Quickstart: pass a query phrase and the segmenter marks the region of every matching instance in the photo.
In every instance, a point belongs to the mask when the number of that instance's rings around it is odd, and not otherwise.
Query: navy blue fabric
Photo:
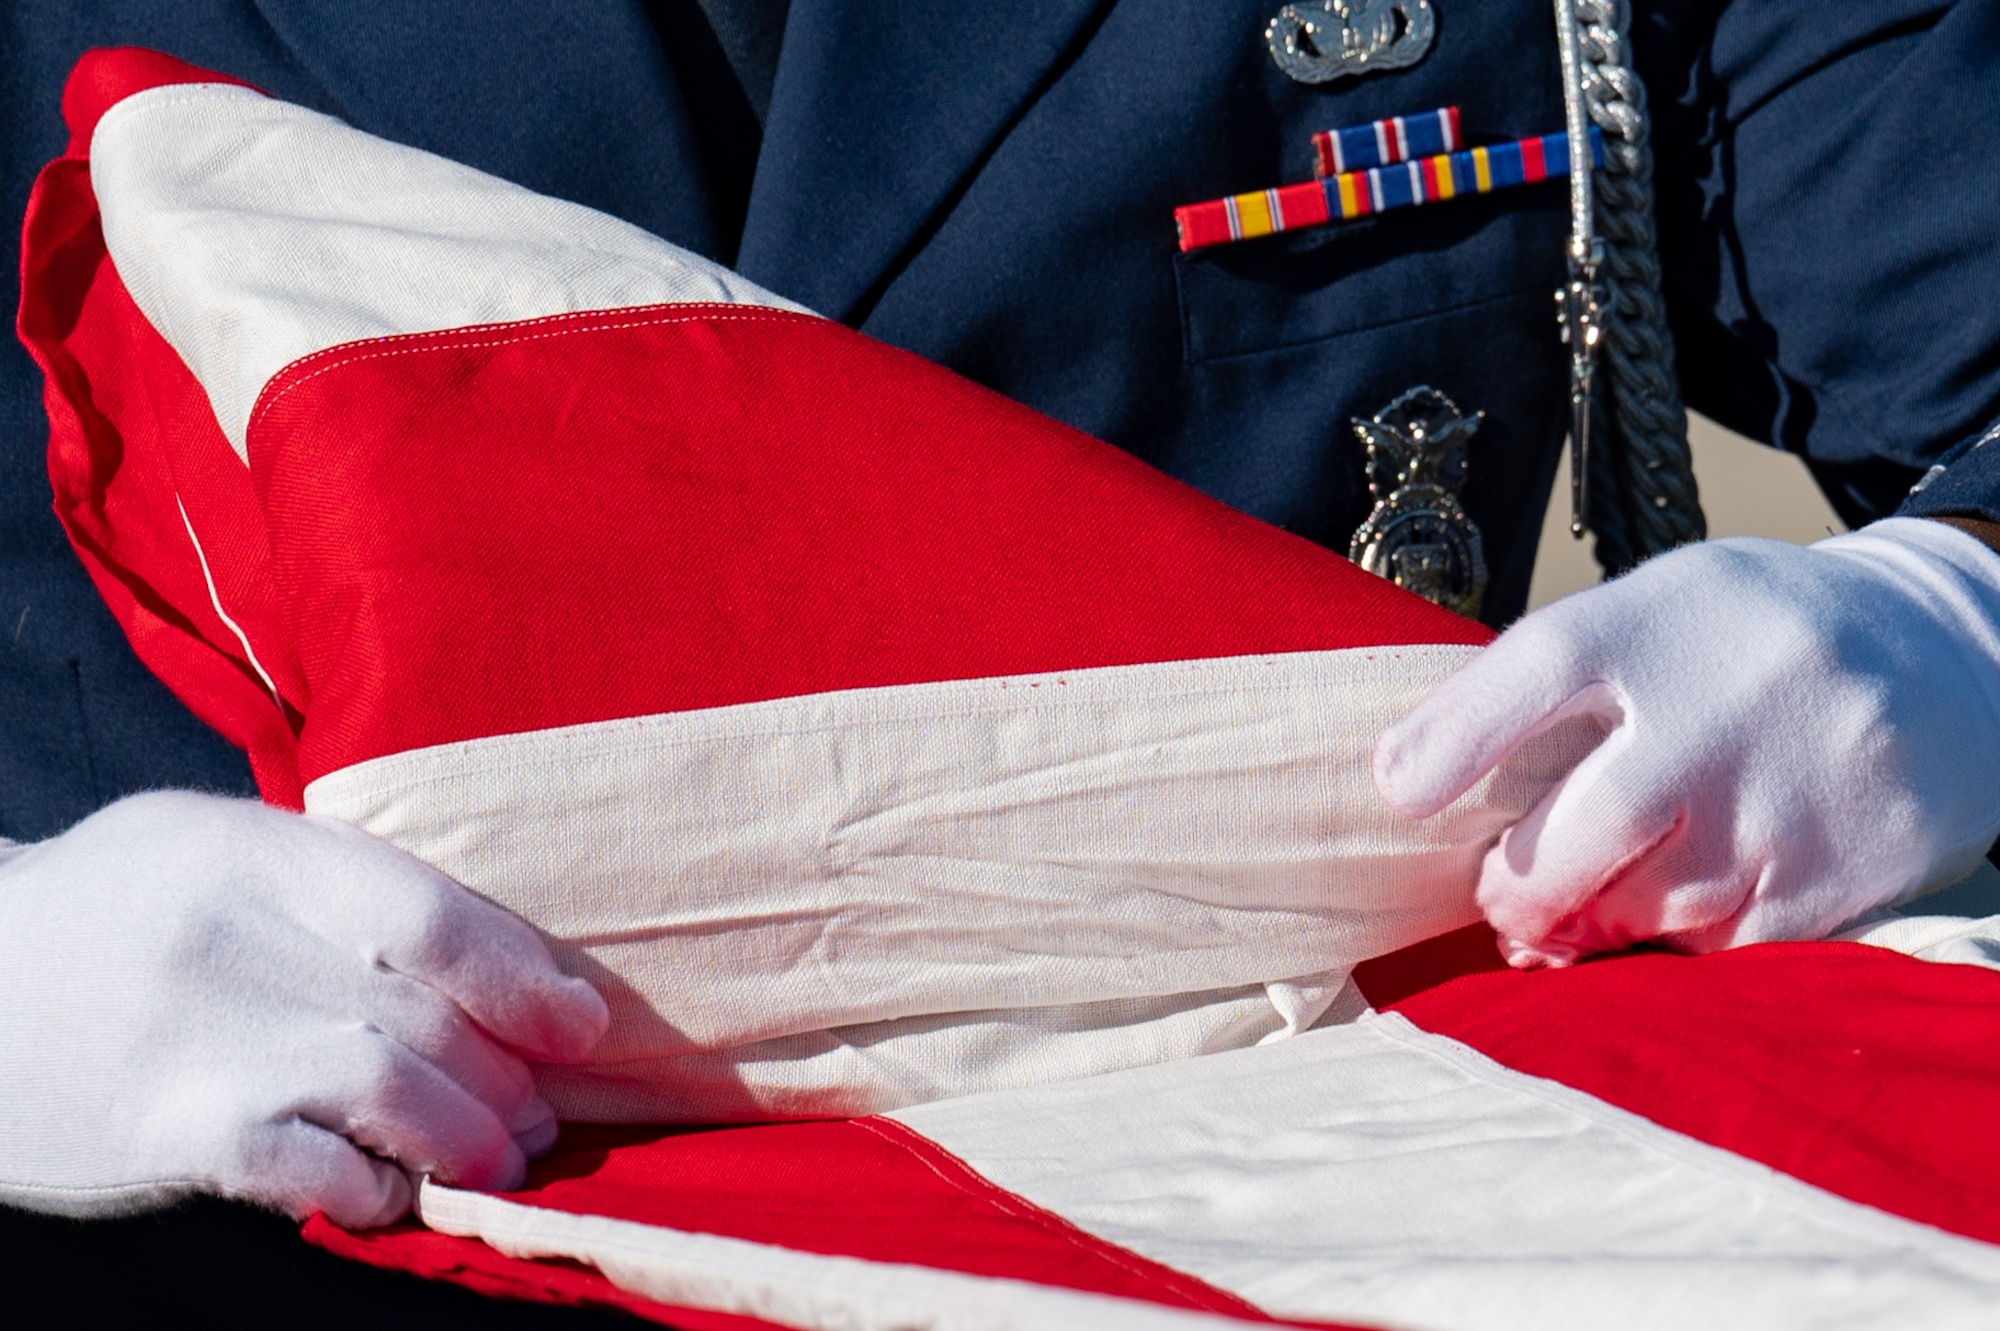
[[[1964,458],[1948,484],[1932,484],[1905,512],[2000,516],[2000,460],[1966,452],[2000,414],[2000,249],[1994,244],[2000,204],[1992,186],[2000,160],[1992,127],[2000,123],[2000,7],[1987,1],[1889,0],[1860,6],[1783,3],[1725,6],[1711,2],[1653,11],[1642,23],[1635,46],[1656,107],[1661,234],[1688,403],[1727,425],[1805,456],[1835,507],[1851,525],[1895,509],[1921,474],[1941,457]]]
[[[214,1198],[198,1198],[161,1213],[86,1222],[0,1208],[0,1243],[8,1285],[3,1307],[13,1325],[45,1331],[90,1331],[179,1325],[192,1331],[565,1331],[643,1331],[651,1325],[620,1310],[493,1300],[466,1288],[349,1261],[300,1241],[297,1225],[281,1215]]]
[[[1110,440],[1244,510],[1339,549],[1368,507],[1350,421],[1423,382],[1484,413],[1464,502],[1487,536],[1493,623],[1519,613],[1563,429],[1563,355],[1551,319],[1565,226],[1561,187],[1530,188],[1183,256],[1169,220],[1174,205],[1309,176],[1311,131],[1457,102],[1475,142],[1559,129],[1561,102],[1546,0],[1441,0],[1435,49],[1415,68],[1308,89],[1275,70],[1260,35],[1278,0],[796,1],[761,126],[694,0],[488,0],[13,0],[0,11],[0,207],[18,219],[32,172],[61,146],[58,93],[72,59],[89,45],[146,44],[546,192],[598,207],[739,268],[755,280]],[[2000,0],[1832,6],[1795,1],[1650,0],[1638,6],[1634,46],[1654,102],[1666,282],[1690,404],[1736,429],[1804,455],[1851,522],[1892,512],[1933,462],[1950,459],[1909,511],[2000,516],[2000,450],[1974,447],[2000,413],[2000,200],[1989,184],[2000,96]],[[243,764],[177,708],[129,656],[49,519],[38,386],[24,354],[7,347],[0,367],[0,835],[43,836],[125,790],[160,783],[247,789]],[[15,300],[11,223],[5,297]]]

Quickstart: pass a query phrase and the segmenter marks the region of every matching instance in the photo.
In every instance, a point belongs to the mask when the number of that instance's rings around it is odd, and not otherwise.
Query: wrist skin
[[[2000,523],[1978,518],[1955,516],[1939,516],[1928,519],[1953,527],[1970,535],[2000,554]]]

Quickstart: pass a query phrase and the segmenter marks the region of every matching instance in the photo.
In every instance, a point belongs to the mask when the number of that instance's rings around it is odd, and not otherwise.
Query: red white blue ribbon
[[[1458,107],[1451,106],[1413,116],[1398,116],[1361,125],[1323,131],[1312,136],[1315,153],[1315,176],[1327,177],[1459,150],[1463,146]]]

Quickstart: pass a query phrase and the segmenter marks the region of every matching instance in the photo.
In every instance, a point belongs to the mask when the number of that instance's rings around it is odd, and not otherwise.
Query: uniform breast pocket
[[[1184,361],[1190,364],[1293,347],[1507,299],[1538,289],[1553,293],[1563,274],[1567,226],[1565,193],[1555,184],[1505,196],[1469,198],[1177,255],[1176,266]]]

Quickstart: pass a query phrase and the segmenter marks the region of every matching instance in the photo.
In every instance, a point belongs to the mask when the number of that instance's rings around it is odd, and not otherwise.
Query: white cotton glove
[[[533,929],[401,851],[343,824],[208,795],[161,793],[128,798],[40,845],[0,849],[0,1202],[77,1216],[128,1212],[201,1190],[256,1200],[301,1216],[319,1208],[349,1227],[388,1223],[409,1209],[413,1173],[476,1188],[509,1188],[524,1179],[525,1158],[553,1144],[555,1115],[535,1091],[524,1057],[565,1062],[585,1056],[609,1023],[604,1001],[583,981],[562,976]]]
[[[1759,941],[1821,937],[1864,911],[1951,881],[1973,868],[2000,832],[2000,557],[1967,534],[1930,520],[1895,518],[1804,548],[1761,539],[1727,539],[1676,549],[1618,579],[1533,612],[1449,678],[1376,745],[1375,782],[1390,805],[1419,818],[1441,810],[1527,738],[1573,716],[1593,716],[1606,731],[1604,741],[1488,853],[1477,897],[1515,966],[1556,965],[1651,938],[1694,952]]]

